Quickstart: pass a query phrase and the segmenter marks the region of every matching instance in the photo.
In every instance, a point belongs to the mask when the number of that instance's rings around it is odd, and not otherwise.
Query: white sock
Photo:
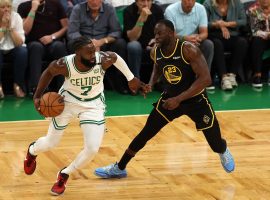
[[[32,144],[29,148],[29,152],[31,155],[36,156],[35,152],[34,154],[34,148],[33,150],[34,146],[33,148],[34,144]]]

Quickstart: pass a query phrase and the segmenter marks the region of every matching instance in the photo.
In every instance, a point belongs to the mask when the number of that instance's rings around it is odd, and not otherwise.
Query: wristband
[[[137,21],[136,26],[140,27],[143,27],[144,23],[145,22],[138,22]]]
[[[35,19],[35,14],[31,12],[29,12],[28,15],[30,18]]]

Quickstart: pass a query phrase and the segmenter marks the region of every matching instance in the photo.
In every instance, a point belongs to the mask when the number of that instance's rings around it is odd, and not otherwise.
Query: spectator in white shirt
[[[25,96],[25,90],[24,92],[25,84],[24,86],[25,80],[24,78],[28,60],[27,59],[28,55],[27,53],[27,49],[24,43],[25,42],[25,38],[22,19],[18,13],[12,11],[12,4],[11,0],[0,0],[0,99],[4,99],[4,94],[2,86],[1,73],[4,61],[11,61],[13,66],[14,79],[14,83],[13,87],[14,89],[14,93],[17,97],[21,98]]]

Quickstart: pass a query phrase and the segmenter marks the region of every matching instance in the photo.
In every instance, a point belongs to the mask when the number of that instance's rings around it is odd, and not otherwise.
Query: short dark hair
[[[89,39],[89,38],[85,36],[81,36],[81,37],[74,39],[72,44],[72,48],[75,52],[76,51],[82,47],[87,45],[93,42]]]
[[[162,19],[158,21],[157,24],[163,24],[167,27],[172,31],[174,32],[175,30],[173,23],[169,20],[165,19]]]

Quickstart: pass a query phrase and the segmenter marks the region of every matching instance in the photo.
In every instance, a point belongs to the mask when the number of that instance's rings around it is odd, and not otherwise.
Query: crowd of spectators
[[[200,48],[213,75],[218,75],[220,82],[221,90],[232,90],[238,86],[239,72],[250,70],[252,75],[244,81],[250,81],[253,87],[262,88],[263,53],[270,47],[270,27],[269,23],[270,17],[270,0],[257,0],[245,7],[241,0],[207,0],[203,1],[187,0],[158,1],[150,0],[140,0],[130,1],[123,11],[123,24],[120,24],[113,0],[13,0],[0,0],[0,99],[3,99],[5,95],[2,87],[1,74],[3,63],[7,61],[12,63],[14,73],[13,77],[14,83],[13,87],[15,96],[23,98],[26,94],[33,95],[41,74],[49,62],[74,52],[71,46],[73,40],[83,35],[92,39],[97,49],[103,51],[114,51],[125,59],[134,75],[140,78],[146,69],[141,67],[143,62],[152,65],[149,52],[155,43],[153,29],[158,20],[165,18],[171,20],[175,27],[177,37],[182,41],[189,41]],[[126,80],[116,68],[110,68],[105,78],[105,89],[112,89],[124,94],[129,94]],[[50,89],[57,91],[63,82],[63,77],[57,77]],[[225,58],[229,52],[230,62]],[[213,85],[208,89],[214,89]],[[249,67],[245,63],[250,63]]]

